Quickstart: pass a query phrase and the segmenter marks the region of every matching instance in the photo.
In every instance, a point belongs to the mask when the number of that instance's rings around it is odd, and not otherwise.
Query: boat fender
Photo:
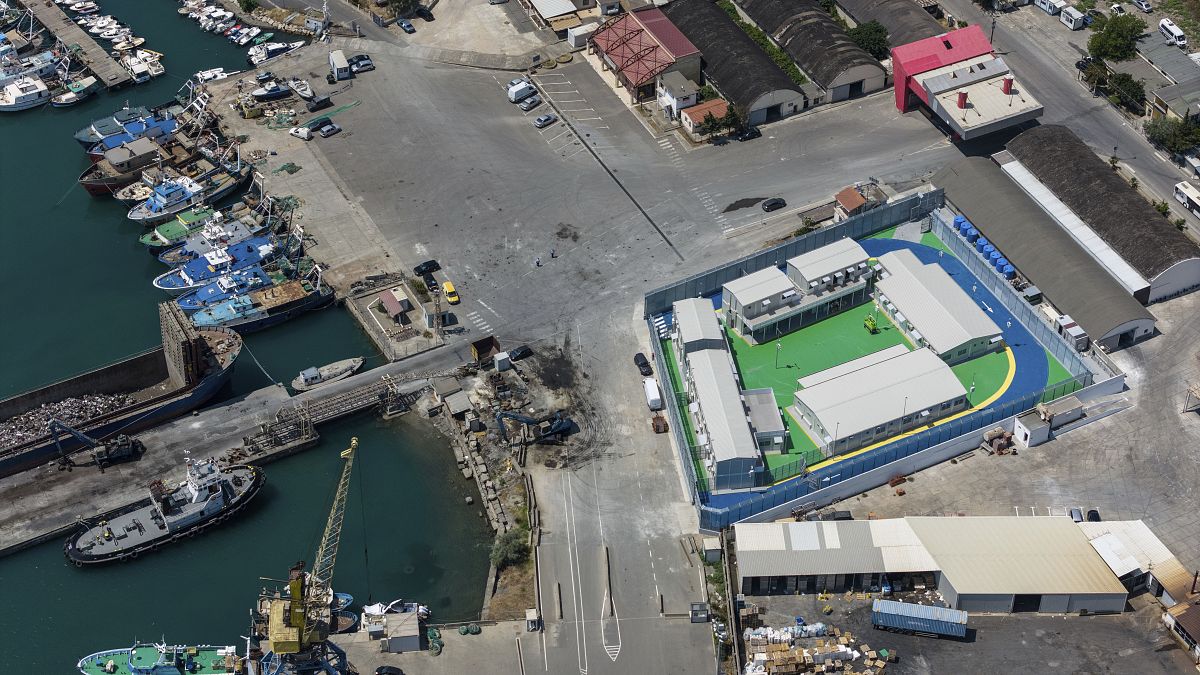
[[[194,537],[197,531],[193,529],[188,532],[186,536],[190,538]]]
[[[82,568],[84,563],[80,562],[82,561],[76,560],[71,561],[73,562],[74,566],[78,568]]]
[[[129,559],[136,559],[139,554],[137,550],[133,551],[128,555]]]

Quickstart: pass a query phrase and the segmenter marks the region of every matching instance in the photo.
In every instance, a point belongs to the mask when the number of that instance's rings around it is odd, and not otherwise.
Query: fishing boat
[[[262,86],[252,91],[251,94],[256,101],[268,101],[280,99],[289,96],[292,90],[277,80],[271,80]]]
[[[235,646],[222,647],[210,645],[191,646],[144,643],[135,643],[132,647],[98,652],[81,659],[76,666],[81,675],[154,675],[170,673],[187,673],[195,675],[220,675],[237,671],[237,666],[245,660],[237,655]]]
[[[145,43],[145,38],[130,35],[124,39],[115,43],[114,45],[114,49],[119,52],[129,51],[137,48]]]
[[[333,601],[331,606],[334,611],[341,611],[346,609],[353,604],[354,599],[351,594],[339,592],[335,592],[333,595]]]
[[[94,94],[99,89],[99,81],[93,76],[88,76],[82,79],[70,81],[66,84],[67,90],[63,93],[53,97],[51,101],[51,106],[61,108],[73,106],[85,100]]]
[[[359,621],[359,614],[348,610],[335,610],[333,613],[333,624],[331,632],[335,634],[341,634],[353,632],[357,628]]]
[[[224,220],[218,213],[203,226],[199,232],[191,235],[182,243],[159,254],[158,259],[169,266],[176,267],[184,264],[211,251],[220,249],[250,239],[263,233],[264,225],[260,224],[249,226],[240,220]]]
[[[162,145],[150,138],[139,138],[106,151],[104,159],[92,165],[80,175],[79,182],[92,196],[112,195],[129,185],[138,181],[145,171],[155,166],[171,169],[182,166],[197,159],[198,155],[206,148],[205,140],[197,141],[185,139],[181,142],[172,141]]]
[[[267,61],[283,55],[305,45],[304,41],[296,41],[290,43],[268,42],[253,46],[248,51],[247,61],[252,65],[257,66]]]
[[[238,167],[222,167],[202,175],[195,179],[185,176],[167,178],[154,187],[154,193],[143,202],[130,209],[126,216],[131,220],[149,226],[165,222],[187,208],[209,202],[215,203],[237,190],[251,175],[251,168],[249,164]]]
[[[309,83],[305,80],[293,77],[294,78],[289,79],[287,85],[299,96],[305,100],[311,100],[314,96],[313,91]]]
[[[315,283],[305,279],[290,280],[282,284],[240,295],[194,313],[191,317],[193,322],[198,328],[219,327],[231,328],[243,334],[265,329],[305,313],[326,307],[333,303],[335,295],[331,287],[322,284],[318,273]]]
[[[63,59],[56,51],[45,51],[29,57],[17,59],[7,58],[0,61],[0,89],[19,79],[28,77],[42,78],[54,75],[62,63]]]
[[[267,32],[259,35],[252,40],[255,45],[259,45],[270,40],[274,38],[275,34],[272,32]]]
[[[279,272],[268,273],[259,264],[249,268],[224,275],[198,289],[186,293],[176,298],[177,305],[188,314],[222,302],[238,295],[287,281]]]
[[[178,268],[162,274],[154,279],[154,286],[173,295],[179,295],[202,287],[221,276],[270,261],[278,255],[278,248],[273,237],[267,236],[260,236],[227,248],[210,252]]]
[[[157,226],[151,231],[141,236],[139,240],[156,258],[161,252],[182,242],[190,235],[200,231],[210,218],[219,213],[209,206],[200,206],[188,209],[176,215],[175,219],[166,222]]]
[[[265,479],[261,469],[248,465],[220,466],[215,457],[200,460],[186,459],[186,480],[169,486],[159,479],[151,483],[146,497],[80,521],[80,528],[64,543],[64,554],[71,563],[78,567],[117,561],[130,561],[171,543],[191,538],[242,510],[260,491]]]
[[[135,84],[148,82],[152,77],[150,69],[145,60],[136,53],[125,53],[119,59],[119,63],[131,76]]]
[[[0,112],[11,112],[25,110],[44,105],[50,101],[52,94],[40,78],[32,77],[24,77],[6,85],[0,92]]]
[[[297,377],[292,380],[291,387],[297,392],[305,392],[348,377],[358,370],[364,363],[364,358],[356,357],[339,361],[320,367],[311,367],[301,371]]]
[[[79,2],[70,6],[69,9],[77,14],[84,15],[95,14],[101,10],[100,6],[93,2]]]

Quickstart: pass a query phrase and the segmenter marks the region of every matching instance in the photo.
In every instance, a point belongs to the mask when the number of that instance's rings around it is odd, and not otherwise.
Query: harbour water
[[[99,649],[124,645],[134,639],[235,644],[244,632],[260,576],[280,578],[296,560],[312,558],[340,470],[337,454],[354,434],[361,444],[334,585],[361,600],[386,601],[403,596],[429,604],[440,620],[477,617],[482,597],[490,538],[486,522],[463,500],[473,489],[457,472],[446,442],[411,416],[386,423],[367,415],[326,426],[320,446],[267,467],[268,485],[246,515],[181,547],[168,548],[132,564],[80,571],[66,564],[57,541],[0,560],[0,583],[13,596],[7,612],[0,613],[0,631],[10,657],[22,672],[69,673],[77,658]],[[245,51],[177,16],[172,0],[100,0],[103,11],[131,24],[149,48],[163,52],[167,74],[150,83],[98,96],[70,109],[44,109],[0,115],[0,282],[5,290],[0,296],[0,398],[154,347],[159,338],[156,303],[166,299],[149,281],[164,268],[136,242],[142,228],[124,219],[124,208],[114,200],[91,198],[75,182],[88,163],[71,134],[91,120],[123,105],[154,105],[168,100],[191,72],[220,66],[230,70],[245,68]],[[368,357],[366,368],[384,362],[346,312],[332,308],[250,336],[225,397],[246,393],[274,381],[289,381],[301,368],[358,355]]]

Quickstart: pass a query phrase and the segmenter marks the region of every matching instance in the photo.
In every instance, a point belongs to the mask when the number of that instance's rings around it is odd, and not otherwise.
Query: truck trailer
[[[658,411],[663,409],[663,401],[657,381],[653,378],[644,378],[643,383],[646,402],[651,411]]]
[[[963,638],[966,634],[968,616],[965,611],[948,608],[877,599],[873,601],[872,612],[872,623],[874,628],[893,631]]]

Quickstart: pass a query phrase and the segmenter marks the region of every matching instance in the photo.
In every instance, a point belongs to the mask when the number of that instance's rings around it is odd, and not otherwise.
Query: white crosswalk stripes
[[[466,318],[473,324],[476,330],[487,333],[491,333],[491,325],[482,317],[478,311],[471,311],[466,314]]]

